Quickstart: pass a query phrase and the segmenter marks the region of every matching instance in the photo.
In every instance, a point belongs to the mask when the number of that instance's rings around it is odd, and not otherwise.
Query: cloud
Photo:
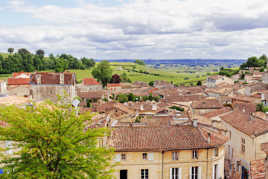
[[[20,47],[26,47],[33,51],[39,48],[43,48],[49,53],[71,53],[77,56],[88,56],[98,58],[245,58],[251,55],[258,55],[267,52],[268,42],[267,34],[268,21],[268,2],[261,0],[238,0],[234,1],[230,0],[204,0],[200,1],[192,0],[131,0],[111,6],[91,3],[85,0],[77,0],[78,7],[65,7],[48,4],[36,6],[29,0],[10,0],[8,4],[9,10],[18,13],[24,13],[30,15],[38,24],[10,26],[4,24],[0,28],[0,50],[6,50],[9,46]]]

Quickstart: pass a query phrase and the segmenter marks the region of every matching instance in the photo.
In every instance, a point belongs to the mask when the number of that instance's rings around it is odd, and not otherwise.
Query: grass
[[[178,85],[185,84],[189,84],[193,83],[194,84],[198,82],[199,81],[203,81],[205,80],[207,75],[204,73],[177,73],[175,69],[174,70],[166,69],[156,69],[146,66],[141,66],[134,63],[114,63],[116,62],[112,63],[111,64],[113,70],[113,74],[117,74],[121,75],[122,73],[126,73],[129,78],[130,78],[132,82],[138,81],[151,82],[149,81],[162,80],[172,82],[175,84],[180,84]],[[68,70],[76,73],[76,75],[78,82],[79,82],[84,78],[92,77],[91,72],[91,70]],[[148,74],[140,73],[140,71],[145,72],[150,74]]]
[[[7,80],[7,78],[8,78],[12,75],[10,74],[0,74],[0,80]]]

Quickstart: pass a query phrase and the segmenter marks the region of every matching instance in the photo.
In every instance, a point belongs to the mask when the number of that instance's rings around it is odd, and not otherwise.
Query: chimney
[[[142,104],[140,107],[141,112],[143,109],[144,111],[144,108]]]
[[[41,74],[36,74],[36,80],[38,85],[42,84],[41,83]]]
[[[208,133],[208,140],[207,138],[209,145],[211,142],[211,133]]]
[[[249,118],[250,121],[254,120],[254,117],[251,111]]]
[[[193,119],[192,123],[193,121],[193,127],[197,128],[198,126],[198,120],[197,119]]]
[[[64,73],[60,73],[60,84],[63,85],[64,85]]]
[[[245,113],[246,112],[245,107],[243,107],[242,112]]]

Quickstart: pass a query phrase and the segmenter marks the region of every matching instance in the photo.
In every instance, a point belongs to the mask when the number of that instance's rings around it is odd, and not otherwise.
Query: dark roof
[[[225,143],[227,139],[213,134],[211,136],[211,143],[208,142],[206,132],[200,129],[201,128],[196,128],[190,125],[180,125],[176,126],[154,127],[123,127],[113,128],[109,143],[111,147],[115,148],[115,151],[157,151],[180,150],[187,150],[194,149],[211,148],[216,147]]]

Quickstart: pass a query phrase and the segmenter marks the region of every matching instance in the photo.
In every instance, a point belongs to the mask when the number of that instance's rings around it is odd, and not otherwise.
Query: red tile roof
[[[224,108],[213,111],[203,114],[201,115],[207,118],[210,118],[218,116],[231,111],[233,110],[229,107],[224,107]]]
[[[83,85],[99,85],[100,83],[96,80],[93,78],[84,78],[83,81]]]
[[[8,78],[8,85],[29,85],[30,83],[30,78]]]
[[[123,127],[113,128],[109,143],[111,147],[115,148],[115,151],[157,151],[180,150],[194,149],[211,148],[216,147],[222,145],[226,142],[226,139],[215,135],[211,135],[211,142],[209,143],[204,132],[200,128],[196,128],[190,125],[177,126],[153,127]]]
[[[268,132],[268,121],[263,120],[252,116],[252,118],[249,114],[241,112],[242,111],[235,111],[233,112],[228,114],[220,117],[221,119],[233,127],[242,132],[250,136],[253,135],[258,136]]]
[[[60,84],[60,75],[61,73],[44,72],[38,72],[32,75],[31,83],[36,84],[37,84],[37,75],[41,75],[41,84]],[[66,72],[64,72],[64,85],[74,85],[76,80],[75,75],[74,73]]]
[[[219,101],[218,101],[214,99],[208,99],[204,100],[194,101],[192,103],[192,108],[197,109],[219,109],[223,107],[224,106],[220,104]]]

